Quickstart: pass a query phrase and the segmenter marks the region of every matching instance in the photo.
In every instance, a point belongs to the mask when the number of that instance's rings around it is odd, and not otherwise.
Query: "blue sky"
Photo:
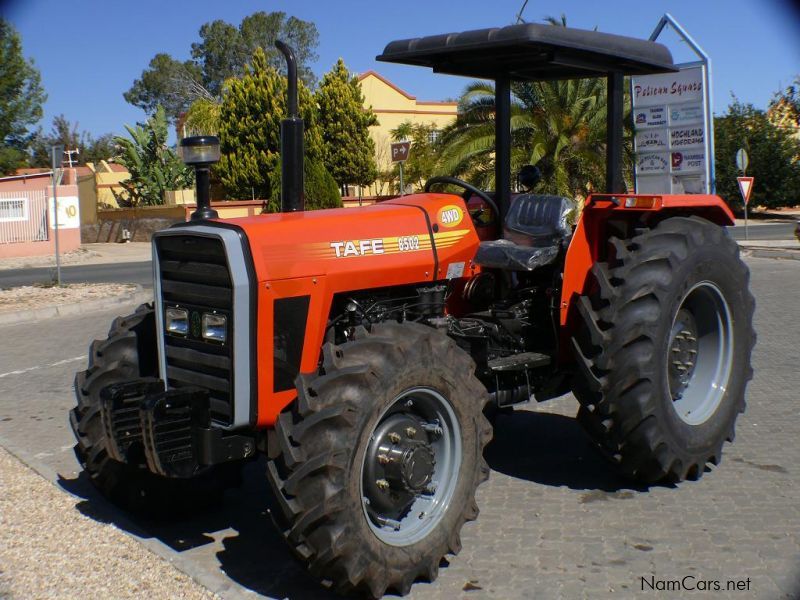
[[[54,116],[60,114],[94,134],[123,132],[123,125],[142,120],[145,114],[125,102],[122,96],[156,53],[165,52],[186,60],[202,23],[219,18],[237,25],[243,17],[257,11],[281,11],[315,23],[320,33],[319,61],[313,66],[318,75],[329,69],[340,56],[353,72],[374,69],[420,99],[435,100],[458,96],[467,81],[463,78],[435,75],[424,69],[379,63],[374,58],[389,40],[507,24],[513,21],[523,0],[395,0],[389,1],[341,0],[335,1],[173,0],[122,2],[31,0],[0,0],[0,11],[21,33],[25,55],[34,59],[48,94],[43,125],[47,131]],[[523,16],[528,22],[539,22],[544,16],[566,14],[571,26],[647,38],[663,13],[670,12],[713,58],[714,112],[724,112],[733,91],[740,99],[764,108],[775,90],[790,83],[800,72],[800,19],[788,0],[590,0],[530,0]],[[691,55],[671,36],[663,36],[678,61],[691,59]]]

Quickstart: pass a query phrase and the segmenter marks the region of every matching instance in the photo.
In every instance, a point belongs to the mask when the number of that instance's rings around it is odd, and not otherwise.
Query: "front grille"
[[[179,307],[188,310],[190,317],[190,330],[187,336],[164,334],[164,350],[168,387],[199,386],[208,390],[210,401],[210,415],[213,420],[223,424],[231,424],[233,417],[233,379],[232,375],[233,321],[233,287],[223,242],[218,238],[193,235],[168,235],[155,238],[159,262],[162,308]],[[191,323],[198,323],[203,313],[214,311],[227,316],[228,338],[224,344],[204,340],[198,328]]]

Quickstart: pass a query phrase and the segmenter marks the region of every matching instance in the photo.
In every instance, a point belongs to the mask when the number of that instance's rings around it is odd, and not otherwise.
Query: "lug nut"
[[[380,479],[375,482],[377,487],[382,491],[385,491],[389,489],[389,485],[390,485],[388,481],[384,479]]]
[[[400,435],[395,432],[390,432],[388,435],[389,440],[393,443],[395,444],[399,442],[400,442],[401,438]]]
[[[442,435],[443,431],[439,424],[436,422],[432,423],[427,423],[423,424],[423,429],[427,432],[438,436]]]
[[[392,461],[391,460],[388,456],[384,454],[379,454],[381,455],[378,455],[377,459],[380,464],[387,464]]]
[[[412,438],[416,436],[417,430],[413,427],[407,427],[405,430],[406,435],[408,438]]]

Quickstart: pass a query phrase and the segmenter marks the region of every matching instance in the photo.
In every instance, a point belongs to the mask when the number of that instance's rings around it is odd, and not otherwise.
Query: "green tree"
[[[280,140],[280,122],[286,115],[286,79],[268,64],[266,54],[259,48],[254,53],[251,66],[247,66],[244,77],[228,80],[223,95],[219,119],[219,131],[222,157],[215,170],[229,198],[255,198],[269,199],[269,210],[274,211],[279,209],[279,203],[272,193],[272,181],[279,164]],[[305,160],[321,160],[323,143],[317,123],[313,96],[301,81],[299,88],[299,109],[305,123]]]
[[[543,175],[540,191],[568,196],[584,195],[588,189],[601,187],[605,171],[605,145],[606,94],[604,79],[586,79],[582,80],[519,82],[512,86],[511,120],[512,150],[511,161],[513,173],[526,164],[538,165]],[[493,84],[475,82],[467,86],[460,100],[459,115],[454,123],[443,132],[440,165],[443,172],[457,175],[487,189],[494,188],[494,140],[495,118]]]
[[[80,131],[78,122],[72,123],[62,114],[54,118],[50,134],[43,134],[40,129],[37,133],[31,143],[31,155],[29,165],[36,167],[49,167],[51,163],[51,147],[59,143],[66,149],[79,151],[71,156],[75,165],[81,165],[91,162],[113,158],[116,153],[116,148],[113,134],[105,134],[97,138],[85,131]]]
[[[244,76],[246,65],[258,47],[265,52],[266,62],[281,72],[285,72],[284,60],[274,47],[275,39],[283,39],[295,49],[300,77],[310,86],[314,84],[315,79],[309,65],[317,59],[318,34],[315,24],[278,12],[265,12],[261,11],[244,18],[238,27],[219,19],[202,25],[199,32],[200,41],[191,45],[191,60],[182,62],[165,53],[156,55],[142,75],[124,95],[127,101],[151,114],[157,105],[164,106],[170,119],[175,120],[197,99],[220,100],[226,79]]]
[[[584,195],[592,189],[602,189],[605,175],[606,83],[604,77],[581,80],[517,82],[512,85],[511,122],[512,148],[511,160],[512,172],[516,172],[525,164],[537,164],[543,175],[538,191],[574,197]],[[442,132],[441,143],[440,170],[458,176],[486,189],[494,189],[494,139],[495,119],[494,86],[484,82],[475,82],[468,85],[460,99],[459,115],[454,123]],[[625,136],[624,169],[629,179],[632,171],[632,131],[628,129]],[[555,27],[566,27],[566,16],[560,18],[548,17],[544,21]]]
[[[126,126],[130,138],[116,137],[115,142],[119,147],[120,151],[117,161],[128,169],[132,177],[121,184],[128,196],[123,194],[117,197],[121,205],[141,206],[160,205],[164,203],[164,193],[171,190],[184,189],[192,186],[194,179],[193,171],[185,165],[173,150],[167,146],[168,123],[164,108],[157,107],[154,115],[143,124],[138,124],[134,127]]]
[[[411,185],[418,189],[423,187],[426,180],[436,174],[438,170],[437,165],[439,157],[439,144],[434,142],[437,132],[436,126],[432,123],[421,123],[413,124],[408,120],[389,132],[393,141],[411,141],[411,147],[408,159],[403,164],[403,186]],[[393,168],[395,179],[398,185],[399,192],[399,164],[395,164]]]
[[[186,110],[197,97],[202,95],[202,68],[193,61],[181,62],[164,53],[159,53],[150,62],[148,67],[123,96],[127,102],[144,110],[148,115],[153,114],[158,106],[162,106],[171,120],[175,119]]]
[[[214,99],[201,98],[194,101],[185,114],[185,118],[183,123],[185,135],[216,135],[219,131],[221,108],[221,102]]]
[[[83,164],[88,163],[97,163],[102,160],[113,160],[117,153],[117,146],[114,140],[115,136],[109,132],[96,138],[89,135],[84,150],[81,151],[81,160]]]
[[[747,175],[755,177],[750,204],[767,207],[791,206],[797,204],[800,187],[800,142],[792,134],[792,130],[776,126],[770,121],[766,112],[749,104],[742,103],[734,97],[725,114],[714,119],[716,192],[731,206],[741,210],[742,202],[736,178],[739,174],[735,162],[735,156],[738,149],[743,148],[748,152],[749,160]]]
[[[369,185],[375,181],[377,174],[374,143],[369,133],[369,127],[379,124],[371,108],[364,110],[364,99],[358,78],[349,74],[342,59],[339,59],[330,72],[325,74],[314,96],[319,110],[319,121],[323,142],[323,160],[326,167],[342,190],[348,184]]]
[[[27,149],[34,135],[29,129],[42,118],[42,105],[46,99],[46,95],[41,85],[40,75],[32,61],[24,58],[19,33],[4,19],[0,18],[0,139],[3,143],[0,147],[0,175],[13,173],[16,168],[25,164],[27,157]]]

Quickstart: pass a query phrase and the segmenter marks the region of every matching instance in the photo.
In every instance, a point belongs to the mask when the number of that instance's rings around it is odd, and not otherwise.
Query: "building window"
[[[10,199],[0,199],[0,222],[28,221],[27,202],[25,198],[14,198]]]
[[[434,144],[439,140],[441,132],[442,131],[434,129],[429,132],[428,137],[428,141],[430,144]]]

